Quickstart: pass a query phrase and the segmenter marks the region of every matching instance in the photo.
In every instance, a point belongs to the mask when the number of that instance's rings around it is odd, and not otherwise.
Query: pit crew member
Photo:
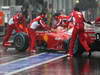
[[[72,20],[74,25],[74,28],[72,33],[72,37],[70,41],[68,52],[68,56],[73,56],[74,52],[73,54],[73,50],[76,38],[77,38],[78,35],[79,39],[79,40],[82,45],[86,50],[88,53],[90,52],[91,48],[89,47],[85,37],[84,30],[84,22],[86,22],[85,20],[83,16],[82,12],[80,12],[80,9],[76,7],[75,7],[73,11],[71,12],[70,16],[71,16],[70,20]],[[87,22],[88,23],[89,23],[91,22]]]
[[[26,21],[24,15],[21,13],[16,13],[13,17],[12,16],[8,22],[8,26],[6,31],[6,35],[4,37],[3,42],[3,46],[6,47],[11,46],[11,43],[7,41],[9,40],[11,35],[12,35],[13,30],[15,30],[17,32],[21,31],[19,29],[18,31],[18,26],[21,24],[26,25]]]
[[[33,53],[37,52],[36,51],[35,44],[35,39],[36,37],[35,38],[36,34],[36,30],[42,29],[43,31],[43,29],[47,30],[51,28],[47,27],[50,26],[46,24],[47,17],[46,19],[47,15],[45,12],[41,12],[39,16],[38,16],[34,19],[31,21],[30,26],[29,33],[30,41],[30,45],[28,51],[28,52]]]
[[[53,17],[54,17],[55,21],[55,23],[53,25],[54,29],[55,28],[59,27],[57,26],[68,27],[68,21],[67,21],[70,17],[65,15],[61,15],[61,13],[55,13]]]

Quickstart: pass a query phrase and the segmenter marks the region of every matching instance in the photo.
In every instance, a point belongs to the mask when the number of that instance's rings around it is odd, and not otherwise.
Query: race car
[[[68,50],[69,44],[71,37],[73,29],[73,27],[68,30],[61,28],[63,27],[58,27],[58,28],[54,30],[45,31],[41,30],[43,31],[36,31],[36,37],[35,46],[38,51],[44,50],[45,51],[52,51],[50,50],[55,51],[60,51],[61,53],[61,51],[66,53]],[[15,50],[24,51],[28,48],[29,44],[29,39],[31,38],[28,37],[28,33],[24,32],[19,32],[19,34],[18,32],[14,38],[14,47],[17,49]],[[78,38],[77,38],[74,50],[74,54],[77,55],[80,53],[80,49],[82,49],[82,47],[79,42]],[[81,53],[85,52],[83,51],[85,50],[81,50]],[[89,37],[88,37],[86,38],[91,38]],[[86,34],[88,34],[87,32]],[[88,41],[90,41],[89,39]]]
[[[44,30],[40,31],[36,31],[36,39],[35,43],[36,49],[41,50],[41,49],[44,50],[42,49],[47,50],[59,50],[57,51],[61,50],[64,51],[65,50],[66,51],[67,50],[69,41],[71,37],[71,33],[72,29],[71,29],[68,31],[61,29],[61,27],[59,27],[55,30],[57,31],[42,31]],[[27,33],[23,32],[19,32],[19,34],[18,32],[14,38],[14,47],[18,50],[23,51],[27,49],[29,45],[29,39],[31,38],[29,38]]]
[[[92,51],[100,51],[100,17],[97,17],[94,23],[95,36],[95,40],[94,41],[91,45],[92,49]]]
[[[90,44],[91,50],[89,56],[91,56],[92,52],[96,51],[100,51],[100,18],[99,16],[99,21],[97,17],[96,20],[91,22],[92,24],[93,25],[85,24],[85,33],[87,33],[88,37],[87,38],[89,39],[87,39],[89,46]],[[82,46],[81,47],[79,43],[81,42],[78,42],[79,47],[78,45],[79,48],[77,48],[81,50],[76,51],[79,53],[77,54],[82,54],[85,50]]]
[[[36,31],[36,37],[35,46],[37,50],[46,50],[44,51],[50,50],[59,51],[63,51],[67,52],[69,43],[71,38],[73,28],[71,28],[68,30],[64,30],[64,29],[60,27],[58,28],[57,29],[53,31],[52,30],[46,31],[41,30],[43,31]],[[29,46],[29,38],[30,40],[28,33],[29,32],[27,27],[25,28],[23,29],[25,30],[22,30],[23,28],[21,30],[23,31],[18,32],[17,33],[14,37],[14,41],[12,42],[15,44],[13,44],[16,49],[17,50],[21,51],[25,51]],[[95,32],[95,25],[86,25],[85,30],[86,30],[85,34],[86,34],[88,40],[87,40],[89,45],[90,45],[92,49],[91,51],[95,51],[97,49],[97,44],[98,46],[99,44],[100,44],[100,34]],[[75,44],[74,53],[75,55],[79,55],[81,52],[81,54],[85,51],[84,49],[81,45],[79,41],[78,36],[77,39],[75,43],[77,44]],[[100,48],[99,46],[98,47],[99,47],[98,49],[100,49]],[[99,39],[98,37],[99,34]]]

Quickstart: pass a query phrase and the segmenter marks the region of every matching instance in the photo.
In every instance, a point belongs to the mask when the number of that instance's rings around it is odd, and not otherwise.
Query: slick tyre
[[[14,46],[16,50],[21,51],[25,51],[28,47],[29,43],[28,40],[29,42],[27,34],[22,32],[21,33],[17,33],[14,38]]]

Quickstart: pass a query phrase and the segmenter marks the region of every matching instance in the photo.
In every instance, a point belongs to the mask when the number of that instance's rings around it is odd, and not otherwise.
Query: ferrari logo
[[[19,24],[19,28],[23,29],[23,25],[21,24]]]
[[[48,35],[46,33],[43,37],[43,38],[47,43],[48,39]]]

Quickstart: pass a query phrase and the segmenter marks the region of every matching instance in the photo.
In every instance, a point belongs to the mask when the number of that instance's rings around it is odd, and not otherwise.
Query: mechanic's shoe
[[[69,57],[73,57],[74,55],[73,50],[69,50],[67,56]]]
[[[27,53],[36,53],[36,50],[27,50]]]
[[[91,48],[90,48],[86,51],[88,56],[90,57],[91,55]]]
[[[12,45],[12,43],[10,42],[5,42],[7,43],[3,43],[4,48],[5,47],[8,47]]]
[[[73,57],[73,54],[69,54],[68,52],[67,57]]]
[[[87,52],[88,57],[91,57],[92,54],[91,51],[89,52]]]
[[[31,53],[36,53],[36,50],[30,50]]]

